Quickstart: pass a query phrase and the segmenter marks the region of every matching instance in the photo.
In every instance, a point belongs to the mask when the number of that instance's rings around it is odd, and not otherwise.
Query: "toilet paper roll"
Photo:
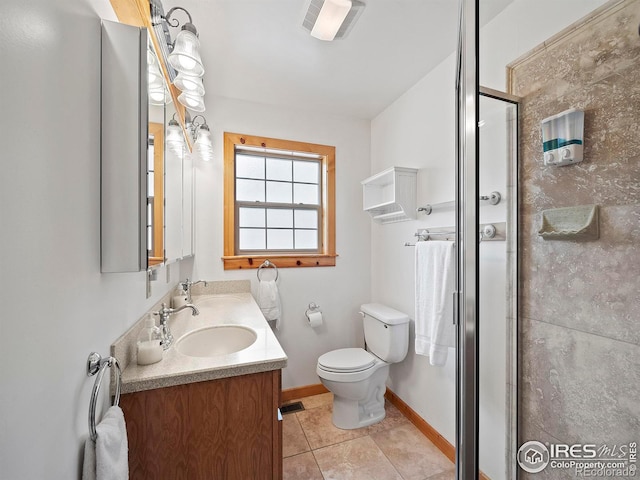
[[[311,312],[307,314],[307,316],[308,320],[311,327],[317,327],[322,325],[323,321],[322,312]]]

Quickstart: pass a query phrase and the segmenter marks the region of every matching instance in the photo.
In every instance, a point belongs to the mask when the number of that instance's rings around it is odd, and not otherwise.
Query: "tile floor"
[[[454,464],[390,403],[386,401],[386,418],[378,424],[355,430],[340,430],[331,423],[332,393],[328,393],[295,400],[303,403],[305,410],[283,415],[283,468],[284,480],[454,480]]]

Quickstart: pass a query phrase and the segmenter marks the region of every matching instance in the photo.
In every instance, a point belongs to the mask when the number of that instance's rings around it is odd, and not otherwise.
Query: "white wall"
[[[454,121],[454,74],[455,64],[451,56],[372,121],[371,165],[373,173],[392,165],[419,168],[417,205],[454,200]],[[407,313],[412,319],[414,315],[414,249],[403,245],[407,240],[413,243],[415,230],[432,226],[449,226],[454,224],[453,209],[448,209],[426,217],[420,213],[419,220],[374,226],[372,238],[372,299]],[[451,442],[454,438],[455,414],[455,361],[452,348],[445,368],[429,367],[428,357],[414,355],[414,325],[411,321],[410,349],[407,358],[400,364],[392,365],[389,387]]]
[[[355,345],[362,337],[361,318],[358,314],[360,304],[370,301],[370,221],[362,209],[361,180],[369,175],[370,121],[313,113],[218,97],[208,97],[206,117],[213,130],[215,155],[211,163],[196,161],[196,254],[194,264],[194,278],[217,280],[234,279],[250,279],[255,294],[257,287],[256,270],[224,270],[221,258],[223,254],[223,131],[336,146],[336,248],[339,255],[335,267],[295,268],[281,268],[278,282],[283,310],[281,329],[275,332],[289,359],[288,365],[283,371],[283,388],[320,383],[315,371],[317,357],[332,349]],[[324,327],[316,329],[309,328],[304,313],[310,301],[320,304],[324,315]]]
[[[94,379],[86,376],[86,358],[92,350],[107,356],[110,344],[178,281],[178,266],[171,268],[171,283],[167,285],[165,270],[161,271],[151,299],[145,300],[145,274],[100,274],[100,184],[99,180],[100,146],[100,21],[89,0],[68,2],[5,0],[0,25],[0,56],[3,66],[2,93],[0,97],[0,142],[2,146],[0,185],[0,294],[2,309],[0,316],[0,466],[2,480],[79,478],[82,446],[88,433],[87,420],[89,400]],[[106,381],[101,393],[108,394]]]

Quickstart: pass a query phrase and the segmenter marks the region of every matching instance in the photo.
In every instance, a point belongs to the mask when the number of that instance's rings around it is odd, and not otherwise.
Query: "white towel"
[[[128,480],[129,476],[128,467],[128,446],[125,422],[122,410],[117,406],[112,406],[107,411],[100,423],[96,427],[97,437],[95,444],[90,438],[86,439],[82,480]]]
[[[265,318],[269,321],[275,321],[275,328],[279,330],[281,321],[281,306],[278,288],[275,280],[269,280],[267,281],[260,281],[258,288],[258,304]]]
[[[415,324],[416,335],[415,344],[416,354],[430,356],[430,364],[434,366],[442,366],[446,363],[449,347],[455,347],[455,329],[453,323],[453,295],[455,279],[455,264],[454,243],[446,241],[425,241],[416,243],[416,264],[415,269],[416,279],[415,283],[416,289],[415,297],[416,301]]]

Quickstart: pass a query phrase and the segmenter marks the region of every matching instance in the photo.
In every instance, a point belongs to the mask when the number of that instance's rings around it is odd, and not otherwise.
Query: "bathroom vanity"
[[[120,404],[125,416],[129,446],[130,479],[218,479],[235,480],[282,479],[282,424],[279,409],[281,398],[281,371],[288,359],[249,292],[223,295],[206,295],[194,297],[194,302],[200,311],[199,316],[193,316],[187,310],[170,319],[171,328],[176,341],[164,354],[163,360],[155,365],[137,366],[131,345],[123,345],[125,338],[135,338],[131,330],[115,343],[116,348],[126,349],[130,362],[123,372]],[[236,328],[250,330],[255,333],[253,341],[247,348],[222,334]],[[196,349],[185,339],[203,334],[207,345],[213,346],[210,353],[200,345]],[[216,336],[219,332],[222,345],[217,351]]]

